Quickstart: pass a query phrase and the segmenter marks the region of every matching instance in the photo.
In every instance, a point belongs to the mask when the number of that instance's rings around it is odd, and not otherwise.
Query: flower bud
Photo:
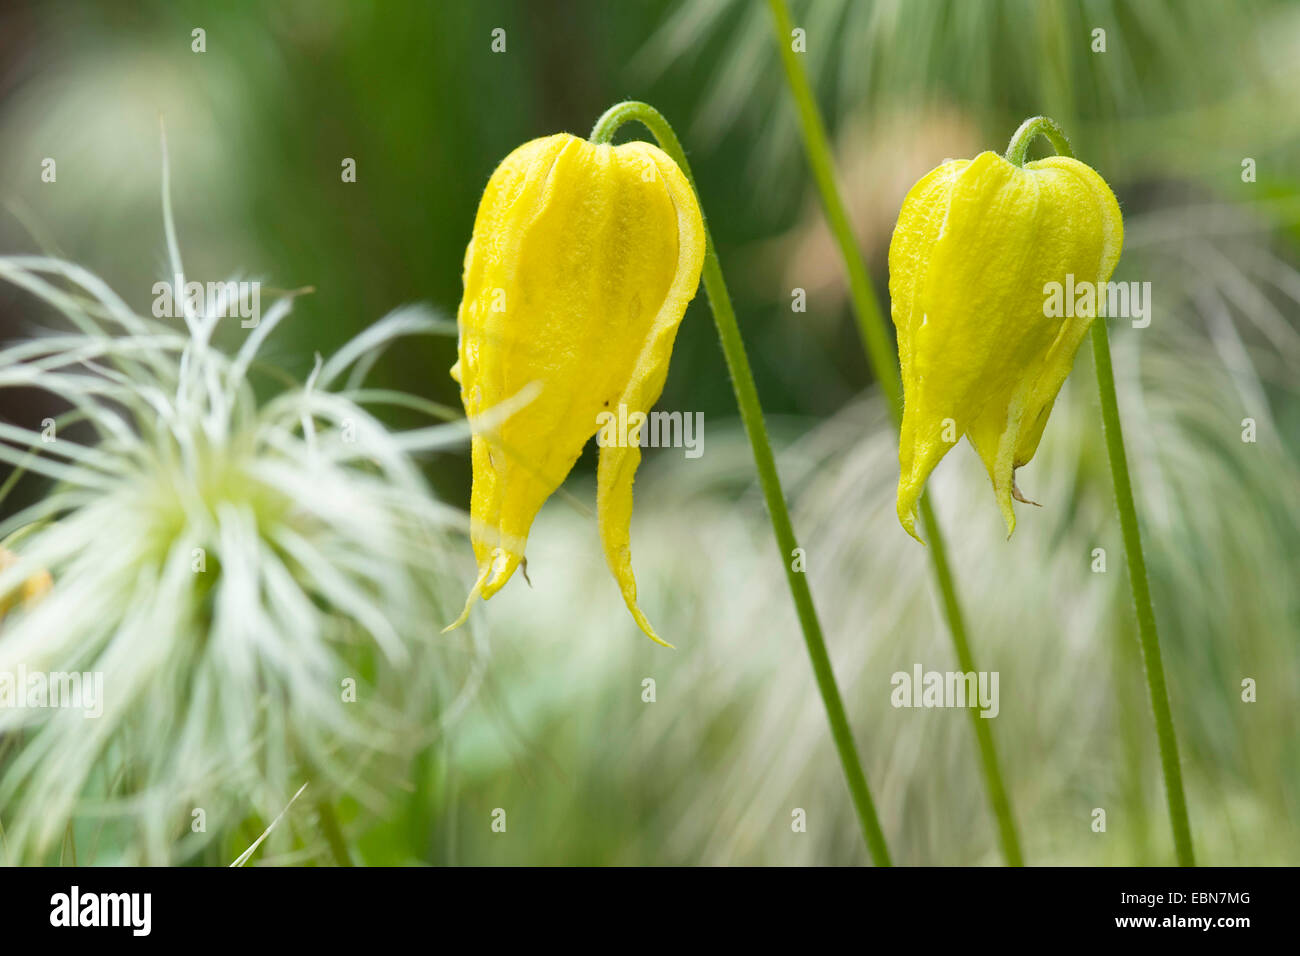
[[[1055,399],[1094,316],[1054,317],[1045,306],[1049,282],[1107,283],[1119,259],[1123,232],[1121,213],[1112,191],[1094,170],[1074,159],[1056,156],[1016,166],[997,154],[985,151],[973,160],[950,160],[923,177],[906,196],[889,249],[891,310],[897,334],[904,393],[897,512],[903,527],[916,538],[915,512],[927,478],[958,437],[967,436],[985,464],[1009,535],[1016,525],[1012,499],[1025,501],[1015,484],[1014,470],[1032,460]]]
[[[662,391],[677,327],[698,286],[705,250],[704,226],[694,191],[677,165],[657,147],[643,142],[600,146],[564,133],[527,142],[509,155],[492,174],[479,207],[464,266],[464,294],[459,310],[459,359],[453,369],[472,428],[471,536],[479,574],[457,625],[464,621],[476,597],[493,597],[523,560],[529,530],[542,504],[558,488],[597,429],[600,412],[647,413]],[[637,430],[623,446],[601,447],[597,475],[597,517],[606,559],[632,615],[647,636],[660,640],[637,605],[629,542],[633,479],[640,460]]]

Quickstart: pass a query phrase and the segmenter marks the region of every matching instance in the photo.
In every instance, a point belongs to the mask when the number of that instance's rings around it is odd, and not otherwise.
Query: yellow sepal
[[[677,327],[697,289],[705,251],[703,222],[693,189],[672,159],[651,144],[597,145],[564,133],[524,143],[493,172],[481,201],[465,261],[458,361],[453,369],[470,423],[483,422],[485,413],[529,387],[537,387],[536,398],[489,427],[475,427],[472,440],[471,538],[479,572],[459,625],[478,596],[489,600],[510,578],[523,559],[530,528],[542,504],[560,486],[598,426],[601,412],[647,413],[662,391]],[[663,644],[637,605],[629,542],[633,481],[640,458],[639,447],[602,447],[598,467],[597,516],[606,559],[630,611],[645,634]]]
[[[1049,282],[1107,283],[1119,259],[1123,233],[1120,209],[1109,187],[1091,168],[1071,158],[1053,157],[1017,167],[993,152],[984,152],[974,159],[949,161],[923,177],[905,198],[889,251],[891,311],[897,332],[904,393],[897,512],[904,529],[920,540],[915,527],[916,508],[928,476],[959,437],[968,437],[987,468],[1009,535],[1014,529],[1015,470],[1032,459],[1055,400],[1093,316],[1051,317],[1045,308]]]

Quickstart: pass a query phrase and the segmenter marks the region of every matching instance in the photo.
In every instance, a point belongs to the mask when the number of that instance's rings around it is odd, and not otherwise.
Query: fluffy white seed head
[[[211,344],[218,317],[190,310],[180,324],[139,315],[100,280],[75,264],[43,257],[0,256],[0,276],[62,314],[65,330],[0,348],[0,387],[39,387],[72,404],[50,442],[38,423],[0,423],[0,462],[52,480],[42,499],[0,523],[0,539],[21,557],[0,574],[0,601],[17,594],[31,574],[45,568],[55,583],[42,601],[13,607],[0,623],[0,680],[6,675],[103,674],[98,717],[79,707],[0,707],[0,819],[5,863],[44,861],[57,851],[72,820],[102,846],[97,862],[167,862],[188,858],[216,834],[228,837],[275,818],[305,781],[314,801],[344,792],[374,810],[406,780],[409,757],[435,737],[476,684],[484,652],[475,633],[439,636],[460,597],[464,515],[433,498],[412,455],[466,441],[464,424],[442,424],[407,432],[391,432],[368,409],[373,400],[421,406],[417,398],[363,389],[363,379],[378,352],[400,336],[444,332],[447,324],[421,308],[402,308],[372,326],[298,385],[259,406],[248,380],[261,345],[291,309],[292,295],[271,306],[232,357]],[[173,273],[183,274],[164,186],[165,215]],[[85,422],[95,437],[80,443],[65,436],[72,423]],[[205,810],[205,833],[191,826],[196,808]]]

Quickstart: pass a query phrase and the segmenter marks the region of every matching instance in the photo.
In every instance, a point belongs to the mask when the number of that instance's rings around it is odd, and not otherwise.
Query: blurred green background
[[[0,250],[53,251],[88,266],[143,312],[165,267],[159,196],[159,116],[166,122],[179,233],[191,276],[256,278],[273,288],[311,287],[266,354],[296,377],[389,309],[418,300],[455,315],[463,256],[479,196],[495,164],[522,141],[563,130],[584,136],[605,107],[628,97],[652,102],[675,124],[691,159],[775,435],[818,603],[890,845],[902,863],[994,863],[999,860],[965,713],[890,708],[892,671],[955,668],[920,550],[892,519],[897,453],[859,345],[838,261],[813,196],[763,2],[546,2],[492,0],[62,3],[11,0],[0,14]],[[1205,863],[1300,863],[1300,600],[1300,388],[1300,113],[1300,4],[1081,0],[812,0],[791,5],[839,155],[839,171],[860,243],[884,301],[888,239],[906,188],[943,159],[1000,149],[1026,115],[1051,114],[1116,191],[1126,216],[1126,249],[1116,280],[1153,282],[1152,327],[1114,326],[1116,362],[1199,852]],[[531,589],[520,580],[479,611],[492,635],[482,688],[381,811],[351,805],[344,821],[364,860],[375,863],[851,863],[865,860],[785,591],[704,297],[687,311],[660,407],[705,413],[705,456],[651,449],[638,487],[633,556],[647,614],[680,650],[665,653],[637,636],[600,561],[592,516],[560,499],[548,505],[529,543]],[[1159,863],[1173,858],[1087,355],[1083,353],[1022,488],[1042,504],[1007,543],[974,456],[963,446],[938,470],[933,496],[949,530],[978,662],[1003,674],[996,734],[1030,863]],[[375,382],[457,407],[450,337],[387,354]],[[468,504],[468,453],[427,459],[429,481],[446,501]],[[0,288],[0,334],[11,340],[43,327],[24,296]],[[569,483],[579,501],[592,502],[590,452]],[[4,392],[0,415],[29,417],[30,394]],[[1089,568],[1094,547],[1111,555],[1105,575]],[[794,807],[808,811],[808,833],[790,831]],[[1259,680],[1258,702],[1239,699],[1245,677]],[[807,289],[808,312],[791,312],[792,289]],[[1108,832],[1089,829],[1095,807],[1108,809]],[[57,160],[57,183],[40,182],[43,158]],[[494,808],[510,816],[506,834],[489,829]],[[1240,440],[1245,417],[1258,422],[1258,442]],[[343,159],[356,159],[357,182],[341,182]],[[193,28],[206,30],[206,53],[191,52]],[[248,843],[234,833],[209,862]],[[657,701],[642,701],[644,679],[657,681]]]

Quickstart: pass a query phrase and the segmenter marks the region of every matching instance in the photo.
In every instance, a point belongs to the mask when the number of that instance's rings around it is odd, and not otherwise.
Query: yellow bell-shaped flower
[[[1016,166],[994,152],[984,152],[974,159],[948,161],[922,178],[906,196],[889,249],[891,311],[897,333],[904,392],[897,512],[903,527],[916,538],[916,507],[929,474],[961,435],[967,436],[986,465],[1009,535],[1016,525],[1012,499],[1024,501],[1015,484],[1014,471],[1032,459],[1057,394],[1069,372],[1092,315],[1057,317],[1048,303],[1050,283],[1107,283],[1118,261],[1122,244],[1122,218],[1113,192],[1093,169],[1073,159],[1057,156]]]
[[[476,598],[494,596],[522,562],[531,524],[545,500],[558,488],[601,423],[601,412],[643,418],[662,392],[677,328],[698,287],[705,251],[704,225],[694,190],[673,160],[651,144],[597,145],[566,133],[530,141],[512,152],[493,172],[481,201],[464,264],[464,295],[458,311],[459,360],[452,368],[472,430],[471,535],[479,574],[456,626],[465,620]],[[598,524],[606,559],[636,622],[647,635],[663,644],[637,605],[629,542],[633,479],[641,457],[635,428],[625,442],[600,448],[597,478]]]

